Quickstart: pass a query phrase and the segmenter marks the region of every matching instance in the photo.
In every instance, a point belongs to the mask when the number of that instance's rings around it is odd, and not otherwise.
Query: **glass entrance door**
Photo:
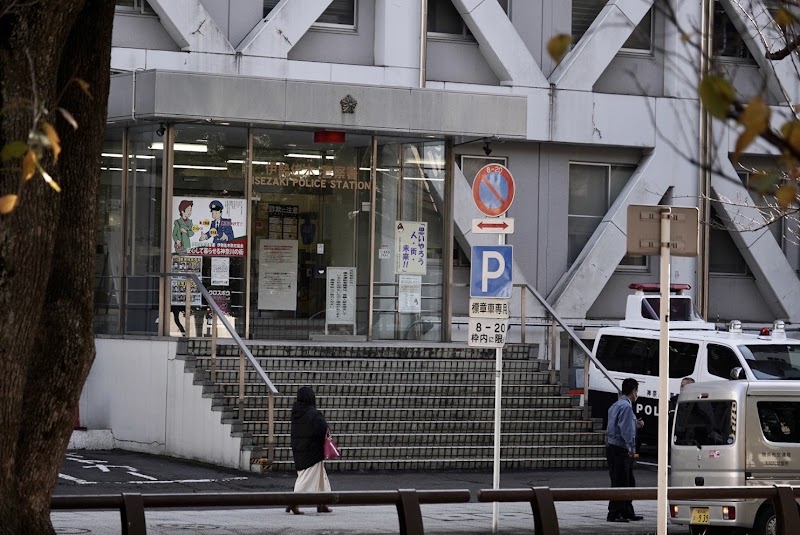
[[[313,132],[279,131],[254,131],[253,142],[252,220],[250,304],[250,337],[258,339],[307,339],[329,335],[366,336],[368,309],[368,264],[371,137],[349,134],[345,143],[313,143]]]

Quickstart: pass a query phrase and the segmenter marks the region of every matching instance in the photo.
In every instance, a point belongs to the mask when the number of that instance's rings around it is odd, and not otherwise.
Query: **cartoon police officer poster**
[[[214,256],[228,257],[245,256],[247,245],[246,233],[247,209],[246,201],[241,199],[183,196],[174,196],[172,204],[172,249],[174,253],[185,255]]]

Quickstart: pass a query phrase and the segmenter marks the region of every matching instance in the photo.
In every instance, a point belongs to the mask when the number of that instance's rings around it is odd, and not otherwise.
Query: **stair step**
[[[321,407],[335,407],[339,409],[357,408],[370,409],[384,409],[391,408],[410,409],[419,408],[432,409],[437,408],[494,409],[495,396],[388,396],[377,394],[373,396],[317,396],[317,404]],[[572,408],[572,399],[567,396],[530,396],[505,396],[502,400],[502,406],[506,408]],[[252,408],[266,407],[266,392],[260,395],[251,391],[242,398],[245,407]],[[213,391],[214,399],[224,399],[226,403],[233,406],[238,404],[239,398],[237,393],[229,393],[227,388],[222,391]],[[287,396],[277,396],[274,405],[276,410],[290,410],[295,399]]]
[[[409,470],[491,470],[494,465],[493,458],[457,458],[447,457],[438,459],[342,459],[335,461],[325,461],[326,471]],[[608,468],[605,457],[601,458],[588,457],[584,458],[554,458],[527,458],[501,459],[500,470],[553,470],[558,469],[583,470]],[[272,466],[272,471],[294,471],[295,467],[292,460],[274,460]]]
[[[390,433],[357,434],[336,432],[335,436],[338,443],[349,448],[362,447],[422,446],[431,447],[487,446],[494,444],[494,433],[490,428],[488,432],[463,434],[464,433]],[[604,433],[576,433],[565,436],[561,433],[501,433],[501,447],[536,446],[574,446],[579,445],[604,446]],[[285,447],[290,444],[290,435],[281,433],[274,435],[276,445]],[[258,442],[266,444],[268,433],[253,433],[252,437]]]
[[[378,422],[360,421],[329,421],[332,430],[338,434],[364,434],[376,432],[391,433],[412,433],[427,432],[432,429],[442,433],[494,432],[494,419],[478,421],[474,420],[442,420],[420,421],[391,420]],[[502,426],[503,433],[557,433],[561,434],[572,433],[593,433],[592,422],[588,420],[520,420],[516,421],[503,421]],[[245,421],[244,427],[255,434],[264,434],[268,432],[268,421]],[[290,430],[290,421],[276,421],[274,425],[274,432],[280,434],[288,434]]]

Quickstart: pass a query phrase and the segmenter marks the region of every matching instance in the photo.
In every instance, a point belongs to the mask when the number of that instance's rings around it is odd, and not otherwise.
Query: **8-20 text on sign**
[[[470,318],[469,325],[468,345],[475,347],[502,348],[506,341],[506,336],[508,329],[508,320],[480,318]]]

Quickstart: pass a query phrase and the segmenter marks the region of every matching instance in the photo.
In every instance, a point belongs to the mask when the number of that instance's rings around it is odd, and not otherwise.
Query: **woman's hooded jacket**
[[[291,444],[294,463],[297,470],[304,470],[324,460],[324,439],[329,426],[324,417],[315,407],[315,393],[311,387],[305,386],[298,389],[297,398],[292,407],[291,436]]]

